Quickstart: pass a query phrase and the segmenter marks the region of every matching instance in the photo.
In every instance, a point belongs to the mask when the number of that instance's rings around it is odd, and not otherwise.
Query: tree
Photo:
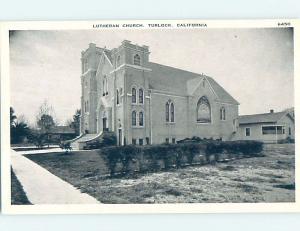
[[[73,120],[72,121],[68,121],[67,124],[76,131],[75,132],[75,133],[77,136],[80,135],[80,122],[81,110],[79,109],[78,108],[73,116]]]
[[[52,106],[49,105],[47,101],[44,101],[44,102],[39,108],[38,112],[36,116],[36,122],[37,126],[40,130],[40,132],[45,139],[43,139],[48,145],[49,147],[50,140],[49,133],[52,127],[53,127],[56,125],[55,116],[54,110]]]
[[[10,128],[14,127],[15,126],[15,122],[17,118],[18,117],[14,114],[14,110],[11,106],[10,108]]]
[[[11,143],[13,143],[14,144],[23,142],[24,138],[28,137],[30,135],[31,131],[26,122],[24,118],[24,116],[20,116],[18,120],[17,116],[13,113],[15,113],[13,108],[11,106],[10,109],[10,123],[11,139]]]

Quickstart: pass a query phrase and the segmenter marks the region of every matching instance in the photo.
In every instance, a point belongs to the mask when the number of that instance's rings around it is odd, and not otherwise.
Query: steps
[[[87,141],[91,140],[97,137],[98,136],[100,135],[98,134],[86,134],[82,135],[79,139],[74,140],[74,142],[71,142],[71,146],[73,150],[79,150],[80,148],[79,143],[83,143]]]

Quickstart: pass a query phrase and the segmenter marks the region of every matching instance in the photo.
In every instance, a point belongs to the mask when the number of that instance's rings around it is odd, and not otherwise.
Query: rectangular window
[[[165,141],[165,143],[169,144],[169,138],[166,138]]]
[[[246,136],[250,136],[251,134],[251,129],[250,128],[246,128],[245,133]]]
[[[289,127],[289,135],[291,135],[291,127]]]
[[[132,139],[132,144],[135,145],[136,145],[136,139]]]
[[[172,143],[175,144],[176,143],[176,139],[174,138],[172,138]]]
[[[143,139],[139,139],[139,145],[143,145]]]
[[[150,144],[150,140],[149,137],[146,137],[146,144],[149,145]]]

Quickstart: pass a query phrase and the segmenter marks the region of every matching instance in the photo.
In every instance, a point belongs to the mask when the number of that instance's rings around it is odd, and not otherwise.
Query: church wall
[[[162,143],[166,142],[166,138],[169,138],[169,142],[171,143],[174,137],[176,141],[183,139],[187,137],[187,97],[174,96],[165,94],[157,93],[151,93],[151,100],[152,108],[151,106],[152,128],[152,143]],[[175,113],[175,117],[174,122],[166,122],[166,104],[170,100],[174,103]]]
[[[144,72],[143,70],[127,67],[125,77],[126,79],[125,84],[125,88],[124,93],[127,101],[126,106],[124,113],[125,118],[124,119],[126,128],[125,133],[126,139],[128,144],[132,144],[132,139],[136,139],[137,143],[139,139],[143,139],[143,144],[146,144],[146,137],[150,138],[149,115],[148,80],[149,76],[149,72]],[[138,125],[138,119],[137,120],[137,126],[132,126],[132,112],[134,109],[137,113],[137,118],[138,118],[138,114],[141,110],[144,114],[144,124],[142,127]],[[133,85],[136,89],[137,93],[137,103],[132,103],[132,89]],[[144,103],[142,104],[139,103],[139,96],[138,98],[139,93],[138,91],[141,87],[144,92]]]

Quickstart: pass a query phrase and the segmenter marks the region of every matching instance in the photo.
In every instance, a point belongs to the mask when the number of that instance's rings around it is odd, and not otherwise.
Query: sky
[[[202,73],[212,77],[240,103],[239,111],[241,115],[267,112],[271,109],[278,111],[294,106],[294,77],[293,30],[288,28],[256,28],[252,29],[206,29],[124,30],[81,30],[35,31],[27,30],[10,32],[10,71],[11,105],[14,109],[17,116],[23,116],[33,126],[39,108],[45,101],[54,108],[56,118],[59,124],[65,124],[80,107],[81,88],[80,84],[81,66],[81,51],[87,48],[89,43],[93,42],[99,47],[104,47],[111,49],[119,46],[123,40],[130,40],[133,44],[146,45],[150,47],[150,61],[198,73]]]

